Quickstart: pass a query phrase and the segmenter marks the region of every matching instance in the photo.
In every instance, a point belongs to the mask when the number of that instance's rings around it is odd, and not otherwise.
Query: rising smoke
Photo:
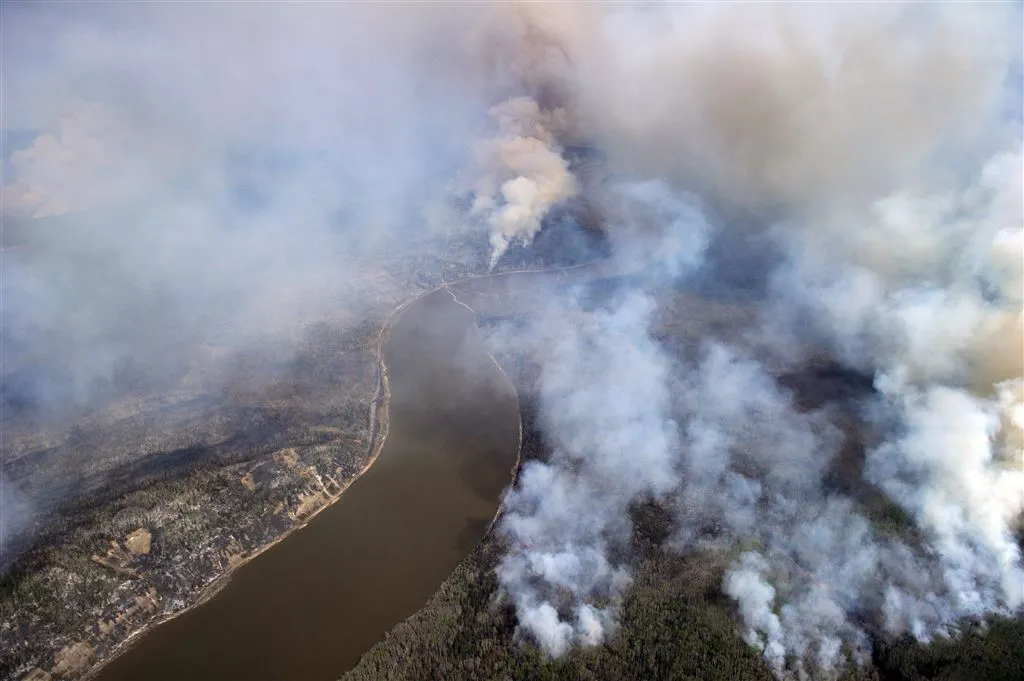
[[[542,220],[553,206],[574,196],[577,191],[575,180],[557,142],[557,133],[564,130],[564,121],[559,120],[560,109],[550,113],[541,111],[537,103],[529,97],[516,97],[495,106],[489,113],[497,129],[497,137],[482,142],[477,150],[479,169],[474,173],[478,178],[472,190],[473,200],[471,216],[486,216],[492,250],[489,266],[493,269],[514,239],[527,245],[540,230]]]
[[[186,361],[169,348],[271,336],[359,291],[362,261],[401,249],[416,251],[431,224],[422,211],[453,195],[467,207],[454,219],[488,235],[493,269],[512,244],[529,244],[553,208],[585,191],[564,150],[583,141],[602,150],[611,178],[587,197],[603,210],[615,265],[632,282],[599,311],[588,310],[582,294],[554,295],[534,326],[543,428],[554,450],[549,461],[528,463],[510,496],[501,528],[510,543],[498,577],[523,632],[554,656],[613,634],[617,607],[629,584],[629,505],[648,498],[676,511],[670,550],[747,547],[726,572],[722,589],[736,601],[744,635],[782,675],[829,671],[867,656],[872,636],[910,634],[923,640],[954,631],[960,618],[1020,611],[1024,598],[1018,530],[1024,499],[1024,347],[1022,337],[1021,13],[1017,5],[621,5],[527,3],[463,7],[314,6],[80,7],[63,11],[4,5],[4,222],[25,227],[31,258],[5,261],[4,342],[67,365],[74,399],[85,400],[130,357],[173,375]],[[914,538],[883,532],[856,501],[824,480],[844,440],[834,409],[800,409],[775,370],[823,355],[874,377],[876,392],[858,409],[879,441],[866,452],[862,478],[912,519]],[[732,245],[761,243],[758,327],[737,343],[708,342],[694,356],[672,356],[648,331],[663,289],[695,281],[731,287],[742,264]],[[44,398],[68,378],[49,369],[28,382]],[[711,521],[725,531],[712,542],[700,531]]]
[[[615,608],[630,580],[629,565],[613,558],[629,536],[628,506],[649,497],[677,510],[674,550],[708,548],[700,529],[713,521],[730,540],[750,547],[727,570],[722,589],[737,601],[746,636],[781,675],[824,674],[868,656],[872,635],[912,635],[923,641],[955,632],[961,619],[1021,611],[1024,583],[1017,531],[1024,506],[1021,167],[1019,8],[880,7],[667,7],[579,11],[564,33],[575,107],[571,115],[609,155],[611,167],[688,191],[652,220],[620,212],[607,224],[619,257],[637,251],[637,234],[658,245],[639,249],[648,254],[678,251],[678,235],[666,228],[699,212],[689,195],[697,194],[721,209],[711,237],[727,243],[741,230],[770,241],[781,257],[770,266],[755,349],[714,344],[675,366],[648,336],[651,297],[625,297],[583,328],[564,312],[544,322],[559,341],[542,351],[541,404],[554,453],[548,463],[528,465],[511,496],[503,526],[513,548],[498,570],[501,583],[519,612],[521,629],[556,656],[572,644],[598,641],[614,628]],[[857,502],[824,480],[844,441],[833,411],[800,409],[763,359],[797,362],[825,354],[874,377],[876,393],[860,410],[880,440],[866,452],[862,480],[907,512],[918,534],[913,538],[884,531]],[[729,261],[701,260],[707,230],[697,231],[679,259],[679,271],[727,279]],[[666,279],[630,258],[624,268],[648,288],[666,285]],[[650,190],[638,182],[606,191],[641,196]],[[567,8],[540,19],[551,37]]]

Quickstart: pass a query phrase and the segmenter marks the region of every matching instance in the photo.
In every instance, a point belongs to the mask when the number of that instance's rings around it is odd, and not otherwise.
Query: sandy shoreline
[[[586,263],[569,267],[535,270],[518,270],[470,276],[444,283],[433,289],[419,293],[398,305],[392,310],[380,331],[377,346],[378,386],[370,406],[370,454],[364,467],[322,506],[312,511],[302,523],[294,526],[215,577],[200,590],[195,601],[182,609],[157,618],[134,631],[116,646],[112,654],[96,663],[81,679],[87,681],[94,678],[109,664],[125,653],[145,633],[206,603],[228,585],[234,572],[304,527],[318,515],[338,501],[347,489],[367,472],[377,460],[387,439],[389,423],[390,383],[383,350],[392,328],[407,308],[423,298],[442,290],[447,290],[455,302],[468,310],[475,316],[475,311],[457,297],[449,287],[480,279],[520,274],[539,274],[568,271],[591,265]],[[523,439],[522,415],[518,392],[514,383],[497,360],[488,352],[488,356],[507,381],[516,397],[517,416],[519,421],[517,452],[511,471],[510,487],[514,485],[521,462]],[[484,536],[489,536],[504,510],[505,500],[504,494]]]

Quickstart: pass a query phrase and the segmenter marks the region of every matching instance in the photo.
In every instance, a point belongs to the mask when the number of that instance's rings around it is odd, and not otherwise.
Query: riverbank
[[[128,651],[137,640],[150,631],[205,604],[223,590],[237,571],[297,532],[307,527],[312,520],[328,509],[358,480],[369,471],[377,460],[385,444],[389,427],[390,382],[387,365],[384,360],[384,347],[388,340],[392,328],[407,308],[422,297],[434,291],[428,291],[405,301],[393,309],[380,329],[375,351],[378,377],[377,388],[369,408],[370,438],[368,457],[363,467],[343,484],[342,488],[332,495],[326,503],[310,511],[303,521],[252,552],[246,557],[236,561],[223,572],[212,579],[199,593],[194,602],[182,609],[166,615],[135,630],[117,646],[114,653],[99,661],[82,677],[83,681],[88,681],[99,676],[106,667]]]
[[[370,380],[336,379],[330,354],[319,352],[304,362],[327,388],[350,402],[362,391],[362,426],[356,427],[355,413],[326,421],[293,421],[297,427],[325,431],[306,446],[287,448],[295,441],[284,441],[285,450],[251,455],[247,463],[225,467],[209,466],[212,488],[196,487],[191,477],[146,487],[129,499],[103,502],[120,525],[86,520],[86,530],[108,548],[123,525],[128,533],[140,526],[153,528],[153,555],[134,557],[124,570],[139,573],[128,579],[86,560],[86,572],[104,575],[119,595],[117,602],[104,595],[107,605],[98,611],[91,600],[80,598],[65,601],[80,614],[81,623],[63,618],[61,627],[47,635],[23,639],[29,646],[33,640],[63,649],[57,659],[45,651],[11,654],[0,670],[1,678],[20,679],[30,669],[57,667],[65,650],[90,652],[84,658],[95,665],[72,672],[94,678],[150,632],[209,602],[231,583],[239,568],[264,554],[329,509],[377,464],[390,427],[390,366],[383,351],[391,332],[409,306],[443,288],[462,286],[485,278],[497,282],[513,277],[579,269],[579,267],[511,271],[462,277],[422,290],[393,306],[387,314],[368,318],[354,334],[371,342],[344,347],[364,348],[354,353],[345,349],[343,375],[349,376],[357,366]],[[353,442],[365,441],[364,457],[351,450],[335,472],[333,458],[317,453],[334,442]],[[190,528],[183,554],[177,547],[181,541],[166,534],[171,526],[151,514],[173,512],[175,526],[188,522]],[[81,530],[56,549],[58,558],[72,551],[97,551],[79,538]],[[302,396],[312,406],[338,401],[318,389]],[[488,354],[485,360],[515,395],[503,366]],[[518,447],[523,439],[517,404],[513,436]],[[518,289],[497,285],[480,287],[490,295]],[[463,292],[449,288],[449,294],[467,311]],[[245,522],[231,510],[240,502],[245,504]],[[125,516],[118,508],[139,508],[138,516]],[[508,484],[511,473],[500,475],[502,488]],[[185,504],[180,511],[166,508],[170,498],[173,505]],[[496,514],[487,512],[488,532]],[[18,659],[30,662],[28,666],[17,666]],[[333,421],[342,428],[325,427]],[[30,616],[31,610],[13,610]],[[214,503],[217,514],[208,513]]]
[[[465,321],[461,321],[455,326],[467,325],[471,327],[476,327],[476,318],[475,311],[452,290],[449,286],[464,284],[465,279],[425,291],[403,302],[392,309],[380,331],[375,346],[375,355],[377,360],[379,371],[378,389],[372,402],[369,416],[372,424],[372,430],[375,434],[374,440],[375,444],[373,451],[363,469],[346,483],[344,489],[330,499],[323,507],[319,508],[300,525],[294,529],[304,528],[312,521],[314,517],[318,518],[326,511],[334,507],[342,497],[342,494],[347,494],[352,484],[361,479],[377,464],[385,442],[389,440],[389,433],[391,422],[391,374],[393,370],[385,347],[389,342],[393,329],[404,319],[403,314],[412,306],[430,296],[440,293],[440,289],[445,289],[447,296],[452,296],[452,302],[456,303],[470,314]],[[485,345],[480,345],[478,350],[473,350],[472,354],[485,361],[491,368],[486,371],[495,373],[495,379],[487,380],[498,380],[503,387],[497,388],[499,392],[508,394],[514,408],[512,425],[514,439],[514,447],[508,455],[503,455],[503,461],[510,462],[503,465],[505,473],[501,475],[494,471],[488,473],[478,482],[469,482],[474,485],[481,483],[485,486],[497,484],[493,493],[487,493],[482,499],[494,499],[492,503],[499,507],[502,500],[501,491],[508,486],[519,464],[519,459],[522,442],[522,424],[519,411],[518,396],[515,389],[515,385],[495,356],[486,351]],[[216,582],[207,587],[202,599],[189,607],[176,612],[173,618],[162,619],[161,624],[165,624],[183,614],[195,609],[197,605],[208,602],[214,595],[219,594],[222,589],[231,583],[231,578],[242,565],[251,563],[256,556],[265,554],[269,549],[280,544],[283,539],[293,536],[293,529],[246,558],[244,563],[232,566],[228,572],[217,578]],[[427,329],[439,326],[445,328],[454,323],[451,321],[446,324],[441,320],[434,320],[430,312],[424,317],[425,308],[417,311],[419,322],[409,322],[412,326],[427,324]],[[422,359],[412,360],[411,356],[404,354],[400,354],[399,366],[402,376],[409,378],[411,371],[414,375],[418,371],[412,368],[418,366]],[[479,531],[481,537],[494,526],[495,520],[500,514],[499,510],[493,507],[487,510],[485,518],[480,518],[481,525]],[[296,553],[298,546],[304,543],[309,544],[307,537],[303,541],[284,552],[275,552],[269,563],[262,564],[256,573],[267,570],[267,565],[282,561],[282,556],[289,553]],[[465,444],[459,441],[463,438],[457,436],[451,445],[468,453],[472,453],[475,447],[472,433],[467,433],[468,440]],[[504,276],[519,274],[535,274],[554,271],[558,270],[526,270],[514,272],[505,272],[489,275],[489,279],[500,279]],[[359,513],[360,517],[372,525],[378,522],[379,510],[371,513]],[[155,653],[155,644],[151,641],[146,644],[146,648],[135,657],[152,657]],[[91,676],[96,676],[98,672],[116,659],[125,651],[132,648],[126,645],[117,655],[110,658],[94,671]],[[459,549],[458,559],[465,555],[464,551],[470,550],[479,539],[473,539],[471,544]],[[460,345],[458,338],[454,338],[449,341],[445,341],[445,346],[455,349]],[[382,484],[372,483],[369,485],[376,490],[375,494],[387,496],[386,492],[382,494]],[[477,406],[482,405],[486,400],[479,400],[466,404],[470,412]],[[437,390],[443,390],[436,381],[445,373],[428,382],[431,388]],[[180,638],[179,634],[169,634],[165,633],[158,638],[163,639],[173,639]],[[338,536],[336,542],[341,545],[355,547],[342,537]],[[238,589],[232,587],[231,595],[227,600],[238,600]],[[403,339],[400,346],[408,348],[402,352],[407,352],[411,342]],[[456,479],[467,474],[472,469],[459,470],[459,475],[452,479]],[[254,573],[247,572],[245,577],[248,582],[254,581]],[[437,586],[431,586],[425,595],[415,597],[425,599]],[[212,615],[208,612],[204,611],[199,620],[209,619]],[[403,337],[409,337],[410,328],[407,324],[407,328],[402,331]],[[147,630],[142,630],[133,637],[132,642],[138,639]],[[224,610],[226,606],[223,602],[218,602],[216,610]],[[318,523],[318,532],[323,534],[325,523]],[[337,525],[338,517],[329,520],[328,525]],[[135,667],[137,660],[129,663],[128,668]],[[512,439],[507,435],[503,435],[505,443]],[[428,306],[432,309],[436,307],[438,300]],[[164,640],[161,644],[166,647],[172,644]],[[469,458],[467,464],[475,458],[470,454],[466,454]],[[339,570],[336,574],[350,574],[344,570]],[[481,420],[480,425],[486,429],[485,420]],[[174,632],[179,632],[183,627],[174,627]],[[413,346],[419,346],[418,340],[413,340]],[[414,609],[425,601],[417,601]],[[392,460],[390,468],[394,468],[396,462]],[[425,400],[414,396],[414,400],[421,401]],[[457,331],[457,337],[461,337],[462,331]],[[423,338],[415,333],[413,338]],[[461,484],[465,485],[469,480],[464,480]],[[444,578],[439,577],[436,585]],[[433,353],[428,351],[427,355],[431,357]],[[434,393],[436,397],[444,393]],[[403,403],[408,403],[409,395]],[[443,574],[447,574],[446,570],[451,568],[445,568]],[[427,398],[428,405],[432,398]],[[479,511],[472,511],[475,516]],[[123,676],[123,669],[118,672]],[[336,540],[328,540],[330,544]],[[353,603],[352,608],[358,609]],[[456,394],[462,391],[458,388]],[[191,620],[196,621],[195,615]],[[392,622],[399,622],[400,618]],[[445,561],[453,558],[444,558]],[[475,375],[475,370],[470,373]],[[451,565],[456,565],[454,560]],[[116,673],[114,678],[119,678]],[[477,280],[482,278],[472,278]]]
[[[269,364],[261,357],[239,357],[238,369],[201,400],[169,393],[157,403],[74,426],[71,440],[4,460],[4,473],[31,498],[54,500],[48,508],[38,507],[38,526],[16,551],[0,580],[0,679],[18,680],[29,674],[79,678],[96,659],[108,658],[144,630],[217,591],[224,582],[214,581],[307,520],[308,512],[337,492],[366,465],[371,440],[367,412],[378,389],[376,350],[383,318],[347,316],[343,313],[302,330],[285,363]]]
[[[487,356],[511,387],[515,394],[518,425],[517,450],[515,460],[510,472],[510,479],[507,489],[511,489],[516,483],[522,463],[524,430],[522,404],[518,388],[515,383],[492,353],[488,351]],[[498,508],[491,520],[484,535],[483,542],[490,536],[496,524],[500,519],[505,508],[506,496],[503,495]],[[477,313],[471,306],[461,301],[448,284],[444,287],[456,303],[466,309],[476,318]]]
[[[237,572],[216,599],[152,631],[100,677],[106,681],[200,679],[334,679],[392,627],[417,610],[480,540],[495,515],[519,451],[520,421],[515,389],[494,363],[469,311],[455,303],[447,292],[433,290],[395,317],[382,351],[390,389],[387,442],[373,466],[334,503],[298,533]]]

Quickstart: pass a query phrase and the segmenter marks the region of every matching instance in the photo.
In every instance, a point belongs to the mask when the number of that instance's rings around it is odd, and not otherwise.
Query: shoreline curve
[[[302,521],[217,575],[199,590],[195,601],[180,610],[166,614],[142,626],[130,634],[115,647],[111,655],[99,661],[81,677],[80,681],[89,681],[97,677],[104,668],[129,650],[146,633],[208,602],[229,584],[234,573],[265,552],[304,528],[318,515],[335,504],[349,488],[373,466],[384,447],[389,429],[390,382],[383,350],[393,327],[409,306],[426,297],[445,289],[457,304],[467,309],[475,317],[476,311],[457,297],[450,287],[481,279],[506,277],[512,275],[539,274],[566,272],[594,265],[588,262],[569,266],[543,269],[523,269],[467,276],[419,293],[407,299],[391,310],[379,333],[376,349],[378,384],[369,408],[370,432],[369,456],[364,466],[321,506],[313,511]],[[506,493],[516,482],[521,462],[523,439],[522,413],[519,392],[514,383],[491,352],[485,352],[507,382],[515,395],[517,416],[519,425],[517,451]],[[491,533],[504,511],[506,494],[504,492],[498,506],[481,540],[486,539]]]

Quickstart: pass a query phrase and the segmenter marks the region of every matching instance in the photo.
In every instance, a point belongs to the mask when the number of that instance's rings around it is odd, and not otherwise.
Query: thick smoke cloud
[[[736,600],[747,637],[781,675],[823,675],[869,654],[871,636],[910,634],[923,641],[954,632],[961,618],[1019,612],[1024,602],[1020,547],[1015,534],[1024,504],[1022,461],[1022,256],[1019,8],[887,5],[882,7],[682,7],[529,9],[527,13],[564,47],[573,134],[598,142],[612,169],[703,197],[717,209],[713,239],[719,251],[746,239],[771,244],[758,327],[735,348],[713,343],[675,368],[650,342],[645,325],[607,326],[589,342],[538,348],[545,424],[556,451],[550,463],[529,465],[511,497],[503,526],[513,547],[498,573],[527,633],[553,654],[612,630],[615,606],[630,572],[617,547],[628,537],[627,507],[650,496],[677,510],[674,549],[749,547],[727,571],[722,589]],[[808,411],[777,383],[777,371],[824,355],[874,377],[876,393],[856,408],[878,442],[868,446],[858,486],[878,491],[907,514],[914,530],[893,535],[861,501],[826,480],[845,440],[836,406]],[[651,250],[635,239],[646,232],[654,244],[674,217],[666,211],[644,228],[604,197],[609,231],[617,252],[635,276]],[[640,390],[658,425],[648,424],[656,457],[640,456],[633,428],[650,414],[624,415],[621,396]],[[696,265],[702,281],[731,282],[729,253]],[[678,261],[692,272],[699,249],[685,250]],[[615,305],[596,316],[606,324],[618,318]],[[553,401],[551,382],[565,386]],[[645,194],[642,181],[625,193]],[[708,525],[725,532],[708,539]],[[565,339],[585,333],[566,328]],[[603,187],[614,198],[624,190]]]
[[[628,566],[610,556],[629,544],[629,506],[638,499],[668,500],[678,481],[679,429],[672,417],[671,358],[648,334],[656,302],[641,290],[626,291],[606,308],[586,311],[585,292],[576,290],[554,299],[529,329],[529,343],[545,350],[539,397],[544,427],[554,450],[549,460],[525,464],[517,487],[509,493],[501,526],[513,548],[498,568],[499,583],[512,596],[522,625],[551,654],[563,654],[573,643],[596,644],[614,629],[614,610],[631,580]],[[685,278],[700,263],[708,242],[709,226],[700,206],[657,182],[621,185],[610,191],[617,215],[613,234],[629,246],[620,249],[619,266],[631,270],[640,265],[647,268],[646,283],[662,285]]]
[[[510,99],[491,109],[489,113],[495,124],[498,135],[495,139],[481,143],[477,151],[478,178],[472,190],[473,200],[471,216],[487,215],[492,251],[490,266],[494,266],[515,239],[527,245],[540,230],[542,220],[553,206],[574,196],[577,192],[576,183],[555,137],[564,130],[563,111],[543,112],[532,98],[524,96]]]
[[[623,289],[596,310],[582,292],[553,295],[532,329],[531,350],[540,361],[542,423],[554,451],[548,461],[525,466],[500,525],[511,546],[498,577],[525,633],[555,655],[613,635],[617,604],[630,584],[628,508],[648,498],[676,512],[670,551],[744,549],[728,568],[721,588],[736,601],[742,633],[782,675],[823,674],[868,655],[872,636],[910,634],[924,640],[955,631],[959,618],[1020,611],[1024,599],[1018,531],[1024,499],[1024,377],[1021,158],[1021,11],[1014,5],[635,5],[524,3],[471,6],[75,6],[4,5],[4,218],[30,247],[4,256],[5,357],[37,367],[25,381],[42,399],[86,401],[132,362],[171,382],[193,361],[181,348],[270,342],[339,304],[357,303],[373,259],[432,248],[430,238],[467,227],[489,242],[491,268],[512,243],[528,244],[558,205],[580,195],[600,211]],[[650,336],[664,290],[697,281],[712,293],[752,280],[759,319],[745,335],[676,357]],[[861,404],[808,409],[777,381],[779,372],[825,356],[873,377],[876,391]],[[844,410],[855,410],[873,437],[850,485],[872,489],[910,519],[907,531],[887,531],[857,497],[827,480],[844,446]],[[579,177],[566,149],[581,143],[598,148],[606,160],[605,182]]]
[[[232,347],[290,336],[307,320],[324,316],[360,277],[356,260],[422,238],[419,214],[424,201],[465,154],[465,135],[490,104],[458,67],[458,38],[472,17],[413,11],[405,21],[369,8],[307,7],[205,5],[187,8],[124,6],[51,7],[13,4],[4,6],[4,89],[5,175],[2,189],[5,233],[10,242],[27,246],[5,252],[5,337],[10,365],[23,364],[21,355],[42,357],[40,370],[24,379],[35,400],[90,402],[121,366],[167,359],[166,373],[182,372],[192,357],[173,357],[182,347],[208,344]],[[418,58],[426,52],[437,56],[430,66]]]
[[[560,326],[541,384],[541,406],[555,451],[547,463],[529,462],[522,471],[519,485],[509,496],[501,528],[515,547],[498,568],[499,581],[512,595],[523,626],[552,654],[561,654],[574,642],[599,643],[613,622],[611,611],[630,582],[628,570],[609,559],[609,545],[629,540],[628,504],[642,495],[662,498],[675,484],[673,457],[678,447],[678,434],[668,412],[670,400],[667,384],[669,360],[646,333],[653,304],[648,297],[633,294],[583,327]],[[573,618],[566,622],[558,614],[569,607]]]
[[[382,260],[438,253],[447,228],[424,220],[424,211],[448,196],[447,185],[472,163],[474,146],[489,136],[487,110],[526,88],[493,63],[478,59],[478,37],[495,13],[487,8],[399,7],[207,3],[183,8],[166,5],[3,3],[2,12],[2,133],[0,325],[4,466],[25,449],[13,440],[28,433],[32,450],[62,442],[75,422],[225,394],[239,359],[257,353],[267,375],[288,362],[311,322],[359,323],[368,310],[382,316]],[[27,493],[16,502],[17,481],[6,481],[0,509],[7,539],[25,525]]]

